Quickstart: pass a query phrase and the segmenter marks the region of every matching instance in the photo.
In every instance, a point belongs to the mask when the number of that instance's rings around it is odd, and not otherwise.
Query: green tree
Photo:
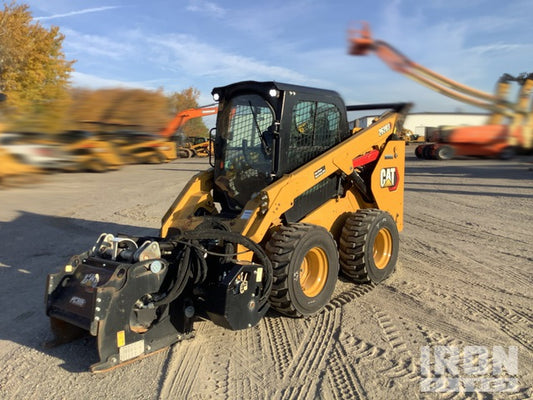
[[[199,108],[198,99],[200,95],[200,91],[192,86],[179,92],[174,92],[169,97],[169,106],[172,117],[171,118],[181,111],[191,108]],[[185,136],[198,137],[208,137],[208,129],[201,118],[196,118],[188,121],[183,128],[183,133]]]
[[[20,5],[12,2],[0,10],[0,92],[7,94],[7,101],[3,103],[4,113],[8,120],[16,125],[22,121],[32,123],[46,130],[55,130],[63,123],[64,114],[69,102],[68,91],[70,75],[74,61],[67,61],[62,50],[64,36],[59,32],[59,28],[54,26],[48,29],[34,21],[27,5]]]

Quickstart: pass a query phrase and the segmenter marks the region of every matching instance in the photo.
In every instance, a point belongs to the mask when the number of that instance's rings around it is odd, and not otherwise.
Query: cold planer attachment
[[[78,334],[87,332],[96,337],[100,361],[90,367],[92,372],[102,372],[123,363],[155,352],[181,340],[192,337],[194,319],[206,318],[226,328],[237,330],[255,326],[268,310],[268,298],[272,283],[272,266],[261,247],[239,234],[218,229],[206,229],[187,232],[168,238],[117,236],[103,233],[90,251],[74,256],[61,272],[48,275],[46,307],[53,331],[58,339],[71,339]],[[252,252],[254,262],[236,261],[237,245],[240,252]]]

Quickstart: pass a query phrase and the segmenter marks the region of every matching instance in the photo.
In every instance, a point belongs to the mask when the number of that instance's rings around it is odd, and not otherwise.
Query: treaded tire
[[[424,145],[418,145],[415,150],[415,154],[416,158],[421,159],[423,158],[423,151]]]
[[[424,145],[421,152],[423,160],[424,159],[428,159],[428,160],[433,158],[432,155],[432,150],[433,152],[432,145]]]
[[[362,209],[350,215],[344,224],[339,242],[340,264],[342,272],[357,283],[378,283],[386,279],[394,271],[398,257],[399,243],[399,236],[396,224],[389,213],[376,209]]]
[[[308,224],[297,223],[279,227],[274,233],[265,247],[273,266],[274,277],[270,300],[272,307],[283,314],[294,317],[308,316],[319,312],[329,301],[334,290],[339,270],[339,262],[337,246],[331,234],[324,228]]]

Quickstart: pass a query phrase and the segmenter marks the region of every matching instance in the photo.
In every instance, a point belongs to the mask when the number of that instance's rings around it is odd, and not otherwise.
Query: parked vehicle
[[[67,170],[72,169],[75,165],[72,155],[55,145],[40,143],[36,140],[37,136],[34,134],[12,133],[2,133],[0,136],[0,147],[9,153],[19,162],[26,164],[45,170]]]

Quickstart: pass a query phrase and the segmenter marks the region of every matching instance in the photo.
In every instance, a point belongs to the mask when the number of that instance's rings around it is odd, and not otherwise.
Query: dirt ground
[[[161,165],[134,165],[106,174],[62,174],[45,176],[40,183],[0,191],[0,399],[387,399],[444,398],[448,399],[533,398],[533,158],[521,158],[510,162],[477,159],[445,161],[416,160],[410,145],[407,163],[405,204],[405,221],[397,272],[379,286],[356,286],[341,277],[334,298],[325,311],[310,319],[290,319],[270,311],[257,327],[241,331],[228,331],[209,322],[196,323],[196,338],[134,363],[101,375],[87,372],[89,365],[97,361],[94,339],[88,338],[50,349],[41,345],[52,338],[43,303],[46,275],[63,266],[70,256],[89,249],[100,233],[156,234],[161,216],[191,175],[207,166],[204,160],[188,159]],[[443,380],[431,390],[446,390],[456,378],[516,379],[510,393],[424,392],[424,379],[437,377],[441,358],[436,355],[438,349],[458,351],[446,360],[457,366],[459,371],[444,370]],[[472,346],[484,346],[488,367],[477,374],[467,372],[464,354]],[[501,372],[495,368],[499,359],[493,346],[501,346],[510,361]],[[512,368],[512,351],[517,351],[518,365]]]

